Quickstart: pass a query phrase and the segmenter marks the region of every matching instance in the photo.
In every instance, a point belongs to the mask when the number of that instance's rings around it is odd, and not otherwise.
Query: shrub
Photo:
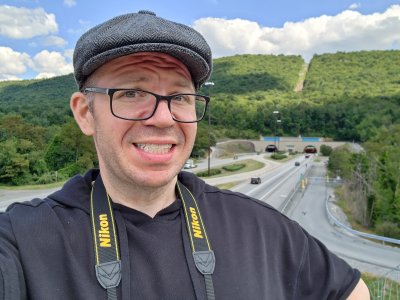
[[[216,175],[221,174],[222,171],[219,169],[210,169],[210,176],[212,176]],[[197,176],[202,177],[208,177],[208,170],[207,170],[205,171],[204,171],[196,173]]]
[[[397,239],[400,238],[400,229],[398,225],[394,223],[386,221],[386,222],[379,223],[375,226],[377,234],[380,235],[382,235],[386,237],[395,238]]]
[[[330,146],[326,145],[325,146],[324,144],[320,146],[320,153],[324,156],[329,156],[331,153],[333,149]]]
[[[272,153],[271,158],[277,160],[281,160],[286,158],[288,157],[284,154],[276,153],[274,154],[273,155]]]
[[[222,167],[223,169],[227,171],[232,172],[239,170],[245,167],[247,165],[243,164],[232,164],[234,165],[230,165]]]

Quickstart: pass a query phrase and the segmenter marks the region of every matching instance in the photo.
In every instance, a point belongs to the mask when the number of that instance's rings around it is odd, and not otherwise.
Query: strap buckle
[[[215,256],[213,250],[208,250],[210,251],[196,251],[192,253],[193,255],[194,261],[197,268],[201,274],[205,275],[209,275],[213,274],[215,266]]]
[[[96,275],[97,278],[102,287],[106,289],[117,287],[119,285],[121,278],[121,262],[122,261],[118,260],[117,261],[113,261],[99,264],[95,265]]]

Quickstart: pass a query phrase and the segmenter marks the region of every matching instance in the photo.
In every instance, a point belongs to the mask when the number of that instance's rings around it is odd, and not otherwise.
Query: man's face
[[[197,123],[178,123],[173,120],[166,101],[161,101],[155,113],[150,119],[141,121],[131,121],[119,119],[112,115],[108,95],[95,93],[91,95],[93,99],[92,124],[94,138],[102,174],[114,183],[136,185],[146,187],[161,187],[176,180],[176,176],[191,153],[195,139]],[[92,77],[91,86],[110,88],[130,88],[139,89],[162,95],[169,95],[179,93],[195,93],[188,69],[181,63],[166,54],[144,53],[117,58],[99,68]]]

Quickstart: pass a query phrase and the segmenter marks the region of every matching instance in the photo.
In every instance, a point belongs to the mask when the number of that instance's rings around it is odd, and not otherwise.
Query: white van
[[[197,165],[195,165],[193,160],[192,159],[188,159],[185,163],[184,165],[184,169],[189,169],[197,167]]]

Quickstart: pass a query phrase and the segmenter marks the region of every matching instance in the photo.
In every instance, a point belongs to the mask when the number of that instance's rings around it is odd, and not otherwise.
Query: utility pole
[[[279,113],[280,112],[276,110],[274,111],[273,112],[274,117],[275,115],[274,121],[275,125],[274,123],[274,154],[276,154],[277,147],[276,144],[277,135],[276,137],[277,125],[278,118],[277,116]]]
[[[211,146],[211,102],[210,100],[208,107],[208,177],[210,177],[210,170]],[[210,90],[213,85],[214,87],[214,82],[205,82],[204,84],[207,88],[207,94],[210,98],[211,97],[211,93]]]
[[[280,125],[281,123],[281,119],[277,119],[279,120],[276,120],[276,123]],[[279,143],[280,139],[278,137],[278,145],[277,149],[279,152]]]

